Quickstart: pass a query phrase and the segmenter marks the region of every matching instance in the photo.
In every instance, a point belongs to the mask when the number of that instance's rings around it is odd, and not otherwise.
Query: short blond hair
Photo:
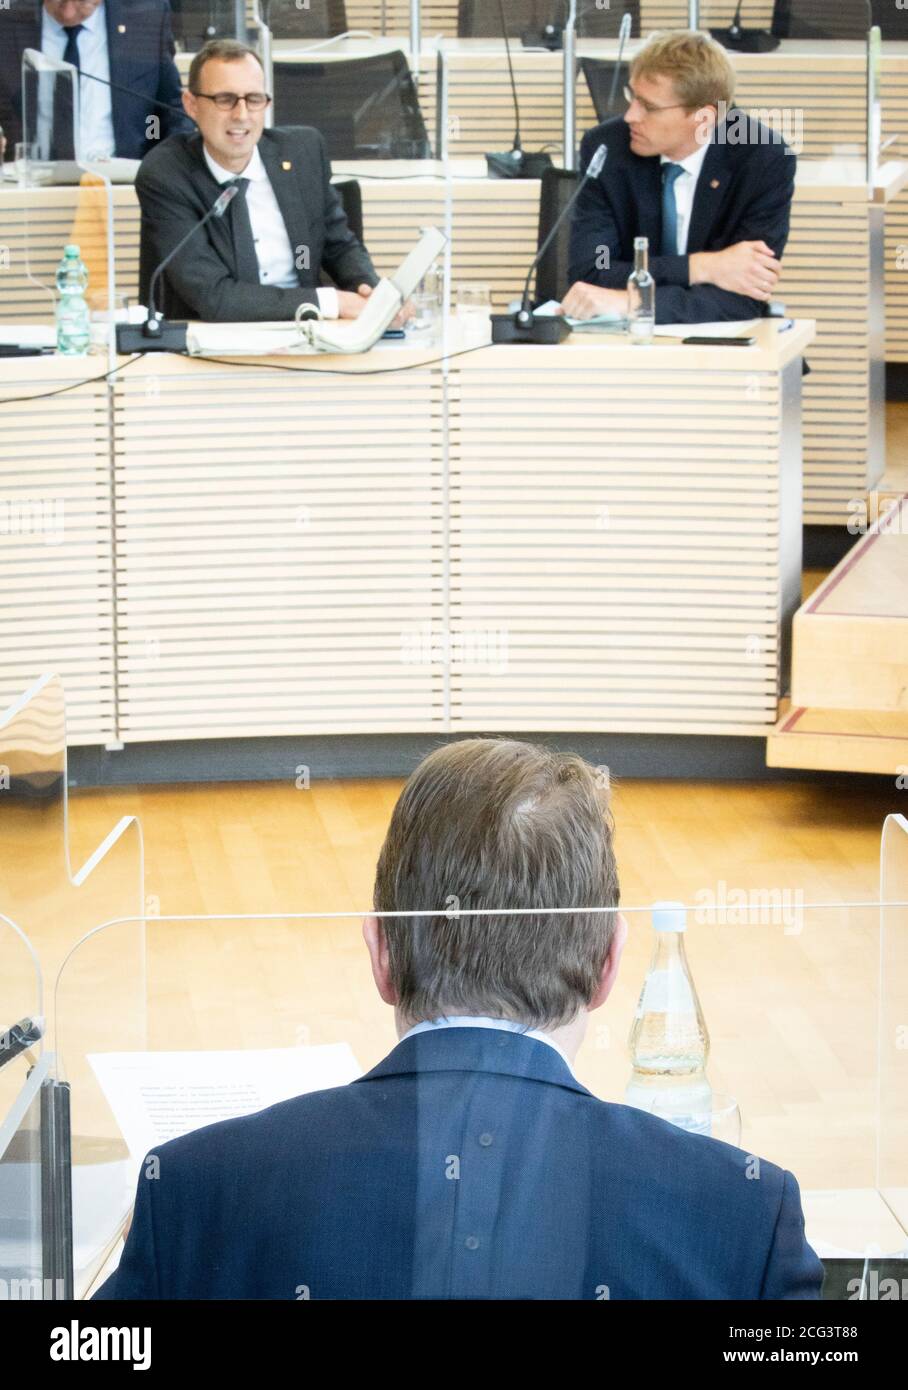
[[[734,97],[735,79],[734,70],[723,48],[708,35],[695,31],[655,32],[633,60],[630,69],[631,82],[639,77],[667,76],[671,79],[679,102],[689,111],[724,102],[726,107],[731,106]]]

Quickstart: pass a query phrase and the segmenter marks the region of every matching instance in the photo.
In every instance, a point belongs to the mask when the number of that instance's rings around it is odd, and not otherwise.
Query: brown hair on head
[[[199,94],[199,83],[203,67],[210,60],[217,59],[228,62],[239,61],[250,55],[261,65],[260,57],[253,48],[236,40],[224,38],[209,40],[193,58],[189,71],[187,84],[188,90],[194,94]]]
[[[373,901],[376,912],[445,913],[381,921],[389,948],[389,969],[402,1014],[413,1022],[460,1014],[508,1018],[539,1029],[569,1023],[593,998],[612,938],[615,913],[583,911],[589,908],[616,908],[620,897],[606,779],[578,756],[515,740],[474,738],[438,747],[419,764],[400,793],[378,861]],[[532,909],[573,908],[571,912],[480,916],[462,915],[470,909]]]

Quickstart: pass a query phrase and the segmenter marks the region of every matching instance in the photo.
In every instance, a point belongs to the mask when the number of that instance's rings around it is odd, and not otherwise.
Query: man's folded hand
[[[781,263],[775,256],[771,248],[763,241],[742,241],[717,252],[699,252],[689,256],[689,281],[691,285],[709,283],[726,291],[767,302],[772,296],[781,272]]]

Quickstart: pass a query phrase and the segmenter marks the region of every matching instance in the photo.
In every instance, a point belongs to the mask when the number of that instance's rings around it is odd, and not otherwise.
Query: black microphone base
[[[562,316],[532,317],[528,325],[518,322],[517,315],[513,314],[493,314],[491,318],[492,344],[506,344],[525,343],[541,345],[552,345],[561,343],[572,331],[571,327]]]
[[[521,151],[511,151],[486,153],[488,177],[511,179],[540,179],[545,171],[552,166],[552,158],[548,153],[540,152],[527,154]]]
[[[563,47],[563,30],[559,25],[549,24],[540,30],[529,29],[521,32],[521,42],[523,47],[527,48],[542,47],[551,51],[561,51]]]
[[[753,29],[748,30],[742,29],[735,30],[727,28],[710,28],[709,34],[726,49],[747,53],[759,53],[773,51],[779,46],[780,40],[767,30]]]
[[[185,353],[187,349],[187,324],[183,322],[169,322],[161,320],[159,326],[159,332],[155,334],[147,334],[143,324],[120,324],[116,326],[116,345],[118,353],[125,355],[153,352]]]

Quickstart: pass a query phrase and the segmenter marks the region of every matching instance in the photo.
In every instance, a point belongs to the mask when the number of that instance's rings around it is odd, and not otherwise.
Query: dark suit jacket
[[[308,256],[297,255],[299,290],[261,285],[251,235],[233,215],[240,198],[235,199],[222,219],[214,219],[187,244],[164,273],[164,297],[157,302],[169,317],[217,321],[290,320],[301,302],[316,302],[320,268],[326,270],[340,289],[355,290],[360,283],[377,284],[378,278],[368,254],[349,228],[339,196],[331,183],[331,171],[322,136],[311,127],[289,127],[264,130],[258,148],[280,207],[293,248],[307,248]],[[201,134],[176,136],[154,149],[141,164],[135,184],[141,208],[140,296],[145,304],[151,272],[211,207],[222,190],[205,163]]]
[[[141,159],[154,144],[174,133],[195,128],[182,109],[180,78],[175,64],[169,0],[105,0],[105,9],[111,83],[136,95],[112,87],[111,98],[116,157]],[[0,13],[0,121],[7,139],[7,157],[12,158],[15,143],[22,141],[21,120],[22,108],[21,59],[25,48],[41,49],[41,4],[34,0],[13,0],[11,10]],[[148,139],[147,117],[156,116],[161,120],[157,138]]]
[[[753,1157],[723,1142],[690,1134],[635,1109],[597,1100],[577,1080],[547,1043],[499,1030],[458,1028],[422,1033],[402,1042],[371,1072],[350,1085],[302,1096],[248,1117],[215,1124],[159,1147],[159,1177],[140,1177],[134,1217],[120,1265],[95,1297],[106,1299],[300,1299],[523,1298],[534,1299],[815,1299],[822,1288],[823,1267],[805,1240],[798,1185],[790,1173]]]
[[[633,268],[635,236],[649,237],[649,266],[656,283],[656,320],[663,323],[745,319],[764,315],[765,303],[709,285],[688,286],[688,255],[659,255],[662,227],[661,200],[661,166],[659,156],[643,157],[631,152],[629,127],[623,118],[613,118],[586,134],[582,142],[580,168],[585,170],[596,147],[604,142],[609,152],[600,179],[587,183],[575,208],[571,237],[570,280],[623,289]],[[783,143],[770,143],[771,129],[754,120],[732,107],[727,122],[716,127],[696,185],[688,237],[688,253],[721,250],[742,240],[764,240],[780,259],[788,237],[796,158]],[[609,248],[609,268],[596,268],[604,245]]]

